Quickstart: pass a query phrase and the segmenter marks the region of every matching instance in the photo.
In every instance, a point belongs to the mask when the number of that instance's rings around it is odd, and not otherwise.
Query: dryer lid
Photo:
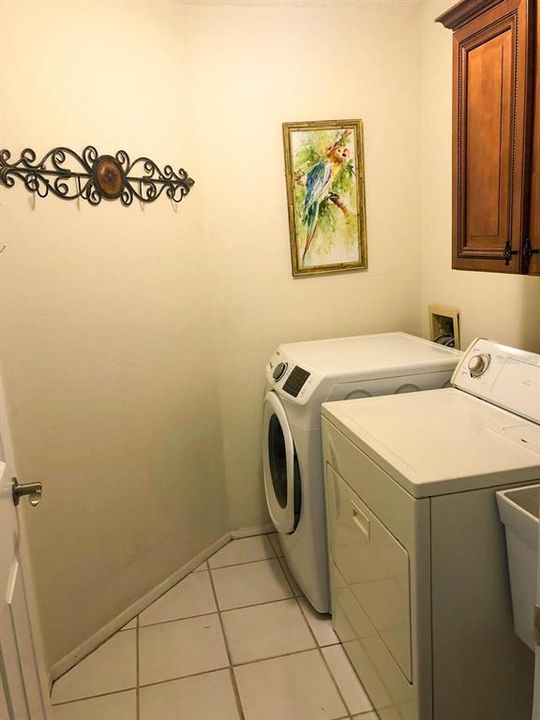
[[[323,415],[356,445],[415,497],[426,497],[512,483],[540,479],[540,426],[455,388],[448,388],[414,393],[335,402],[323,404]]]

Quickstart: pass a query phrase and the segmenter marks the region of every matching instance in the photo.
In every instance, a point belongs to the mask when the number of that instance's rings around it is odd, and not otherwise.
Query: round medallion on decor
[[[114,199],[120,196],[125,182],[125,177],[123,169],[119,162],[113,156],[107,155],[98,157],[93,167],[93,171],[94,181],[100,193],[107,199]]]

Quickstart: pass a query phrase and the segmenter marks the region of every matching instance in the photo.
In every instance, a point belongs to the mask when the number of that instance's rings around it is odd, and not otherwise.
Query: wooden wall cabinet
[[[540,274],[540,69],[537,45],[540,28],[536,0],[463,0],[436,19],[454,32],[453,58],[454,70],[453,93],[453,264],[454,269]]]

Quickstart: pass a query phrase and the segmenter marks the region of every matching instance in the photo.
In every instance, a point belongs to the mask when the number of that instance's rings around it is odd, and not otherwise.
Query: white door
[[[537,554],[537,573],[536,596],[535,621],[535,676],[534,681],[533,720],[540,720],[540,551]],[[540,548],[540,523],[539,525],[538,548]]]
[[[15,475],[15,469],[3,390],[0,380],[0,720],[45,720],[49,717],[45,675],[37,626],[34,619],[33,598],[29,563],[20,527],[21,519],[13,500],[12,479]],[[25,497],[20,502],[28,502]]]

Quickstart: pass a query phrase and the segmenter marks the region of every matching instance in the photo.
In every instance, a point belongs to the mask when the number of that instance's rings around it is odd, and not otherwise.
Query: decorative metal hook
[[[24,149],[17,161],[10,163],[11,153],[6,149],[0,150],[0,183],[9,188],[14,186],[16,179],[21,180],[28,191],[45,198],[49,192],[62,199],[73,200],[80,197],[96,207],[103,198],[110,200],[119,199],[123,205],[129,206],[135,197],[144,203],[155,201],[164,191],[171,201],[178,203],[188,194],[195,182],[182,167],[176,173],[169,164],[161,170],[155,162],[144,156],[131,161],[126,151],[120,150],[114,155],[100,155],[94,146],[86,146],[80,155],[67,147],[57,147],[46,153],[40,161],[36,161],[36,153],[30,148]]]

